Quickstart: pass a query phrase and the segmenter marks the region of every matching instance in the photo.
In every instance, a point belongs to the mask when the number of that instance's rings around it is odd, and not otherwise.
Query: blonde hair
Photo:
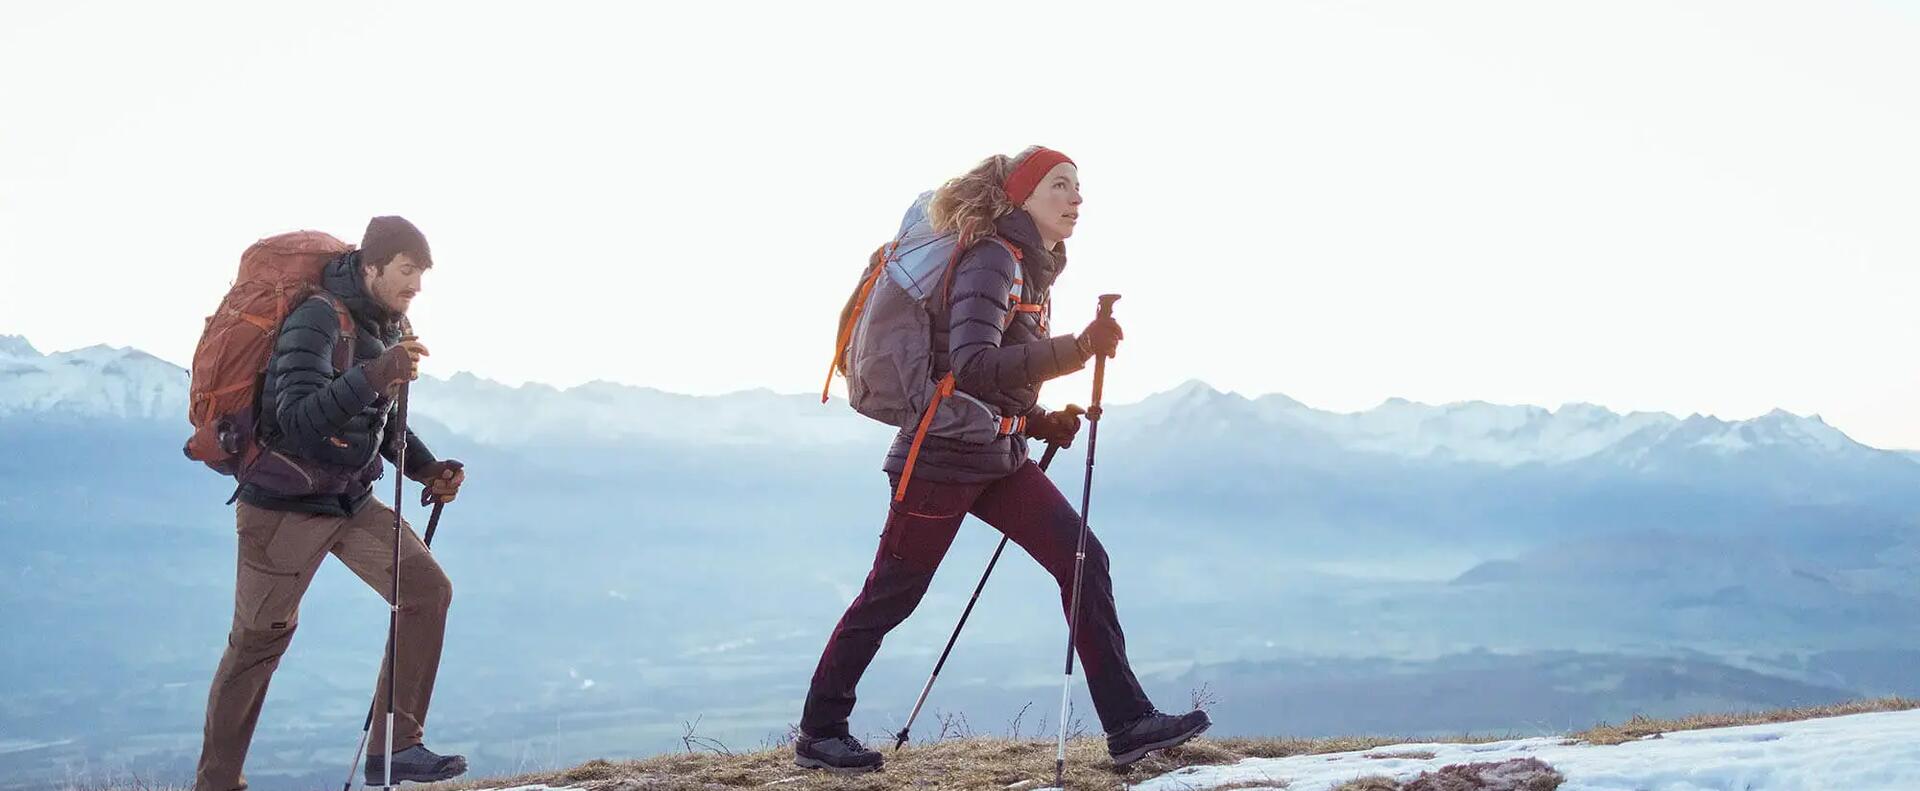
[[[996,154],[988,157],[961,176],[950,180],[937,189],[929,207],[929,219],[936,231],[956,233],[959,246],[964,249],[995,232],[995,221],[1016,209],[1004,188],[1005,181],[1019,163],[1041,147],[1033,145],[1014,157]]]

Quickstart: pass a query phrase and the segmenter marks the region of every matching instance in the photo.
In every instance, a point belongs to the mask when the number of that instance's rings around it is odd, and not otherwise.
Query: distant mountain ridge
[[[1626,466],[1660,466],[1676,453],[1733,456],[1762,449],[1816,458],[1887,456],[1920,462],[1920,453],[1880,451],[1860,444],[1815,416],[1803,417],[1779,410],[1746,421],[1639,411],[1623,415],[1593,404],[1571,403],[1557,409],[1470,401],[1431,406],[1394,397],[1367,411],[1344,413],[1316,409],[1279,393],[1253,398],[1222,392],[1196,379],[1137,403],[1111,407],[1112,430],[1185,439],[1262,437],[1274,441],[1404,459],[1512,466],[1607,458]],[[564,439],[609,442],[636,439],[707,442],[726,445],[874,443],[892,430],[853,413],[840,401],[825,406],[811,396],[778,394],[764,389],[713,396],[680,395],[649,388],[596,381],[564,390],[541,384],[509,386],[464,372],[447,379],[424,377],[414,390],[419,414],[478,442],[505,446]],[[181,420],[187,395],[187,370],[139,350],[98,346],[44,355],[20,336],[0,336],[0,414]]]

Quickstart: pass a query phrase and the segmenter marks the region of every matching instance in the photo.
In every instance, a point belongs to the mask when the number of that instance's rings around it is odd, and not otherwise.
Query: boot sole
[[[1210,728],[1212,722],[1208,722],[1186,733],[1155,742],[1112,756],[1113,765],[1117,769],[1123,769],[1142,759],[1149,753],[1178,746],[1200,735]]]
[[[869,766],[860,766],[846,767],[836,766],[819,759],[797,756],[794,763],[800,768],[825,770],[830,773],[840,775],[850,775],[871,773],[881,770],[885,764],[877,764]]]

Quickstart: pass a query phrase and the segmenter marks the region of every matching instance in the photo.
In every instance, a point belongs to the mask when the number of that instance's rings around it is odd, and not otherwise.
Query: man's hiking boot
[[[819,768],[838,773],[859,773],[880,770],[884,762],[883,754],[865,747],[855,738],[844,735],[820,737],[810,737],[803,735],[795,741],[795,765],[805,768]]]
[[[393,755],[392,780],[396,785],[403,781],[424,783],[448,780],[465,773],[468,767],[466,757],[458,755],[440,756],[421,745],[415,745],[399,751]],[[387,756],[369,753],[366,760],[365,780],[367,786],[379,786],[384,782]]]
[[[1212,723],[1204,711],[1196,710],[1183,715],[1175,716],[1153,710],[1108,737],[1109,751],[1115,768],[1124,768],[1136,762],[1151,752],[1180,745],[1205,731]]]

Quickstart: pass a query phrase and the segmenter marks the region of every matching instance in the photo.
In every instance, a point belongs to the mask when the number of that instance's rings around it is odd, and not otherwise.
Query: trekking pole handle
[[[444,505],[444,503],[435,503],[432,499],[431,493],[432,481],[430,480],[424,483],[420,498],[420,505],[423,507],[430,505]],[[464,464],[456,460],[446,460],[447,469],[454,470],[460,470],[464,468]]]
[[[1104,410],[1102,405],[1103,395],[1105,355],[1098,355],[1095,359],[1095,376],[1093,386],[1091,407],[1087,411],[1088,420],[1097,423],[1103,415]],[[1114,311],[1114,304],[1121,298],[1121,294],[1104,294],[1099,297],[1098,317],[1104,319],[1112,319]]]

